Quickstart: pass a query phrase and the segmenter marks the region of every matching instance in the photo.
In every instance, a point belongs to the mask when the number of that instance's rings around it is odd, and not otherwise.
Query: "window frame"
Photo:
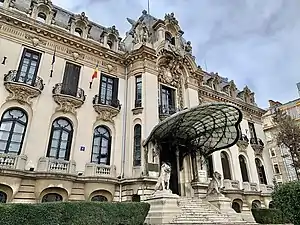
[[[49,140],[48,144],[46,157],[53,159],[69,161],[70,157],[71,149],[73,140],[73,136],[74,132],[73,124],[68,118],[64,117],[58,117],[52,122],[51,126],[51,130],[50,133]],[[56,155],[55,157],[51,157],[50,155],[52,146],[53,135],[56,130],[59,130],[60,132],[60,136],[58,140],[58,146],[56,149]],[[59,154],[61,150],[61,144],[63,131],[68,132],[68,136],[66,148],[66,152],[63,160],[59,156]],[[65,126],[64,128],[60,127],[58,128],[54,127],[54,123],[58,121],[60,120],[64,120],[68,122],[68,126],[72,127],[70,131],[65,129]]]
[[[239,160],[240,170],[241,171],[242,179],[243,182],[250,182],[250,179],[248,169],[246,157],[242,155],[240,155],[238,156]],[[244,167],[242,170],[242,164],[240,163],[244,163]],[[243,169],[245,170],[243,173]]]
[[[233,179],[232,174],[230,160],[228,153],[224,151],[223,150],[220,154],[221,156],[221,160],[223,175],[224,179],[232,180]],[[223,168],[225,167],[224,164],[225,164],[222,159],[226,159],[227,163],[227,167],[229,168]],[[228,173],[225,173],[226,170],[224,169],[228,169]],[[226,174],[226,178],[225,176]],[[222,157],[223,156],[225,157]],[[230,176],[227,176],[228,175]]]
[[[254,139],[256,145],[257,143],[258,145],[258,140],[256,132],[255,125],[253,122],[248,121],[248,125],[250,134],[250,138],[253,139]]]
[[[136,167],[141,166],[142,157],[141,153],[142,155],[142,126],[140,124],[136,124],[134,127],[134,136],[133,141],[134,139],[133,146],[133,166]],[[138,159],[137,155],[139,152],[140,158]],[[139,143],[137,146],[137,142]]]
[[[274,163],[273,166],[274,173],[277,175],[280,175],[281,173],[279,166],[279,164],[278,163]],[[276,169],[277,170],[279,171],[277,173]],[[277,165],[277,169],[276,168]]]
[[[114,107],[118,107],[118,94],[119,82],[119,78],[114,77],[101,73],[101,77],[98,98],[98,104],[105,105],[109,105]],[[111,92],[111,99],[108,99],[108,94],[109,90],[108,87],[110,83],[109,82],[110,79],[112,81],[111,85],[112,87]],[[104,99],[102,99],[102,90],[105,92],[104,97]],[[103,89],[103,83],[105,83],[105,87]],[[103,80],[103,78],[106,78],[106,81]]]
[[[160,86],[160,102],[161,112],[164,114],[172,114],[172,111],[175,111],[176,107],[176,89],[173,88],[162,84]],[[166,101],[167,103],[165,108],[163,104],[164,102],[164,96],[166,96]]]
[[[21,58],[19,61],[19,63],[16,77],[15,78],[15,82],[23,83],[32,86],[34,86],[35,82],[37,78],[38,71],[39,69],[42,56],[42,53],[31,49],[29,48],[24,47],[23,50],[21,57]],[[31,83],[25,82],[27,81],[21,81],[20,79],[21,75],[21,71],[25,59],[28,59],[30,65],[34,61],[36,62],[36,67],[32,78]],[[31,66],[29,66],[26,70],[25,77],[27,80]],[[36,60],[33,60],[33,57],[35,55],[39,58]],[[26,54],[27,53],[31,54],[30,58],[27,57]]]
[[[142,107],[142,95],[143,97],[142,92],[142,75],[137,75],[139,76],[135,76],[135,108]]]
[[[61,94],[69,95],[75,97],[77,97],[78,93],[80,77],[81,76],[82,66],[69,61],[66,61],[65,64],[63,77],[61,90]],[[75,70],[78,69],[78,71]]]
[[[109,128],[103,125],[98,125],[100,126],[95,127],[93,134],[92,150],[91,157],[91,163],[94,163],[98,165],[108,165],[108,167],[111,163],[111,145],[112,139],[111,132]],[[102,144],[103,138],[107,140],[108,142],[108,147],[107,145],[108,151],[107,149],[107,154],[106,159],[107,157],[106,163],[101,163],[101,159],[106,157],[100,157],[103,155],[102,152]],[[93,156],[97,154],[94,154],[94,146],[95,138],[100,138],[100,140],[98,152],[98,160],[97,162],[93,161]],[[95,134],[97,130],[100,130],[101,128],[105,130],[108,134],[108,137],[105,136],[105,135],[98,131],[98,134]]]
[[[26,111],[24,109],[16,107],[11,107],[13,108],[9,108],[3,112],[1,117],[0,124],[0,129],[3,122],[11,122],[11,126],[6,144],[5,150],[4,150],[3,154],[11,154],[16,152],[13,152],[9,151],[9,147],[11,143],[13,134],[14,134],[14,129],[16,125],[16,123],[23,125],[24,129],[23,131],[21,140],[18,152],[17,151],[17,155],[20,155],[23,145],[27,129],[28,123],[28,115]],[[14,110],[17,110],[21,112],[22,112],[23,116],[21,118],[24,116],[25,116],[26,122],[24,122],[19,120],[20,117],[17,119],[10,117],[12,118],[3,118],[7,112],[8,113]]]
[[[48,193],[43,196],[41,201],[42,203],[57,202],[63,202],[63,196],[57,193],[51,192],[52,193]],[[49,201],[45,201],[46,197],[51,196],[51,195],[54,196],[55,194],[56,198],[59,197],[60,199],[61,200]]]

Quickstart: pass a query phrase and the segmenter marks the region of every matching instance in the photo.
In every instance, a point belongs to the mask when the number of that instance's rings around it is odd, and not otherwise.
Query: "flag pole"
[[[150,0],[148,0],[148,13],[150,16]]]
[[[56,54],[56,45],[54,51],[54,52],[52,60],[51,70],[50,73],[50,79],[53,75],[54,65],[56,58],[55,60]]]

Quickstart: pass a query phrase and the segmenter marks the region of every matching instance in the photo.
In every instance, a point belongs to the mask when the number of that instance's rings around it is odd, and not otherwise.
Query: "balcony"
[[[101,100],[98,95],[95,95],[93,99],[93,105],[94,109],[98,114],[97,120],[101,120],[109,122],[114,123],[113,118],[117,116],[120,112],[121,108],[121,105],[118,99],[109,101],[108,100],[104,101]]]
[[[59,105],[56,109],[56,111],[61,111],[65,113],[69,112],[75,115],[76,115],[76,109],[81,107],[84,104],[86,97],[83,89],[79,88],[77,88],[77,92],[75,93],[76,92],[73,93],[69,90],[64,91],[63,89],[63,85],[62,83],[58,83],[53,87],[53,91],[52,92],[54,101]]]
[[[255,155],[260,155],[261,157],[264,148],[264,144],[262,140],[259,138],[251,138],[250,141],[251,146],[253,149],[255,153]]]
[[[104,165],[92,163],[87,163],[85,167],[85,176],[88,177],[98,177],[115,178],[116,176],[116,167],[114,166]]]
[[[255,183],[243,182],[243,188],[245,192],[258,192],[258,187],[256,186],[259,186]]]
[[[70,174],[76,174],[76,163],[73,161],[60,160],[46,157],[39,158],[37,170],[39,172],[44,172]]]
[[[29,77],[25,79],[25,78],[21,77],[17,70],[12,70],[5,74],[4,77],[4,85],[7,90],[10,94],[7,98],[7,101],[14,100],[20,103],[21,104],[27,104],[31,105],[32,103],[32,99],[39,96],[44,88],[44,86],[42,78],[38,77],[31,79]]]
[[[160,105],[159,108],[159,116],[161,121],[174,114],[180,111],[177,107],[176,109],[175,106],[165,105]]]
[[[239,190],[239,182],[238,180],[234,180],[224,179],[223,182],[224,187],[224,191],[231,190]]]
[[[5,169],[9,169],[24,170],[26,165],[27,160],[27,156],[25,155],[14,155],[2,153],[1,155],[0,153],[0,168]]]
[[[241,134],[237,143],[236,143],[239,148],[240,151],[246,151],[246,147],[247,148],[249,144],[249,140],[247,136],[245,134]]]

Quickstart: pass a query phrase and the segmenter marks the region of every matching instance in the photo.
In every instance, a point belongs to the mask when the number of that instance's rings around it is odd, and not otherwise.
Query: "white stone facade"
[[[184,40],[178,22],[172,13],[161,20],[152,17],[144,11],[142,16],[136,21],[128,19],[133,27],[122,42],[116,27],[105,28],[89,21],[85,14],[75,15],[52,5],[50,1],[17,1],[5,0],[0,9],[0,71],[3,80],[0,85],[0,121],[1,167],[0,184],[1,193],[6,193],[8,202],[35,202],[55,200],[95,200],[124,201],[139,200],[152,193],[158,174],[159,159],[149,151],[147,162],[142,141],[147,138],[154,126],[166,117],[180,110],[194,106],[204,102],[231,102],[242,110],[244,116],[241,126],[243,137],[236,146],[212,154],[212,170],[220,172],[224,178],[224,193],[239,204],[251,205],[254,200],[267,207],[269,203],[273,174],[268,151],[264,150],[265,137],[263,131],[261,117],[265,112],[256,106],[253,93],[246,86],[241,92],[236,88],[233,80],[229,82],[217,74],[206,72],[196,65],[192,52],[191,43]],[[180,195],[190,197],[195,195],[194,188],[201,186],[205,189],[208,183],[206,167],[197,156],[196,167],[191,165],[193,160],[189,155],[183,161],[183,167],[180,173]],[[245,163],[246,174],[242,175],[239,160],[241,156]],[[90,84],[97,63],[99,67],[98,77]],[[199,180],[192,181],[194,172],[192,168],[198,168]],[[10,128],[11,124],[23,125],[23,129],[17,131]],[[224,175],[222,165],[221,152],[223,152],[223,164],[229,166]],[[249,127],[249,121],[255,127],[255,133]],[[52,67],[54,53],[56,59]],[[256,164],[259,164],[259,176]],[[59,195],[46,195],[50,193]],[[147,167],[149,173],[145,173]]]

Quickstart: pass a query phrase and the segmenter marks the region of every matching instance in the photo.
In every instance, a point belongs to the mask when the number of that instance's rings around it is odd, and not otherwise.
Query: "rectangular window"
[[[272,157],[276,157],[275,149],[271,148],[270,151],[270,156]]]
[[[160,110],[162,114],[172,114],[176,112],[175,105],[175,90],[171,88],[165,86],[161,86],[161,106],[160,104],[161,109],[162,110]]]
[[[135,100],[135,107],[141,107],[142,105],[142,76],[136,76],[136,85]]]
[[[63,94],[70,95],[76,97],[77,95],[78,90],[78,86],[80,74],[81,67],[77,65],[73,64],[69,62],[66,62],[66,63],[63,80],[62,84],[62,88],[61,93]]]
[[[257,144],[258,144],[256,133],[254,124],[250,122],[248,122],[249,129],[250,133],[250,138],[251,136],[252,142],[250,143]]]
[[[274,170],[275,174],[280,174],[280,172],[278,164],[274,164]]]
[[[118,87],[119,79],[117,78],[110,77],[103,74],[102,73],[101,78],[99,94],[99,104],[108,105],[115,106],[113,107],[118,107]]]
[[[17,83],[18,82],[24,83],[30,85],[34,85],[36,78],[40,62],[41,57],[41,53],[30,50],[25,48],[23,51],[22,57],[20,62],[16,79]]]

